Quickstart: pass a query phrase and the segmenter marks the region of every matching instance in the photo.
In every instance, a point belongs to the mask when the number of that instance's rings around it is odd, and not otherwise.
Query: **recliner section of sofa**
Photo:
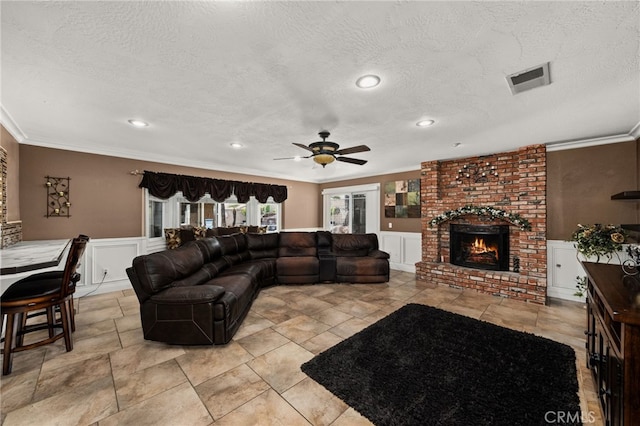
[[[280,240],[276,267],[277,281],[281,284],[307,284],[319,282],[319,261],[317,253],[316,232],[282,232],[278,235]]]
[[[332,237],[332,252],[336,261],[336,281],[340,282],[363,283],[371,283],[380,282],[380,277],[385,275],[385,281],[389,281],[389,254],[379,250],[377,234],[334,234]]]
[[[269,234],[237,234],[200,239],[184,244],[178,248],[136,257],[127,273],[141,305],[140,314],[145,339],[176,344],[225,344],[229,342],[241,324],[262,287],[278,284],[313,284],[323,282],[381,283],[389,280],[389,255],[379,250],[376,234],[333,234],[323,231],[313,232],[285,232]]]

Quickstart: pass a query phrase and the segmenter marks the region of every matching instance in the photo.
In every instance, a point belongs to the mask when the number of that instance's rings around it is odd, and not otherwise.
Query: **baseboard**
[[[117,291],[128,290],[133,290],[131,283],[127,280],[119,280],[117,281],[112,281],[107,283],[99,284],[78,286],[74,295],[74,298],[79,298],[84,297],[90,295],[95,295],[109,293]]]
[[[415,265],[410,265],[391,262],[390,263],[390,269],[395,270],[403,271],[404,272],[409,272],[415,274],[416,270]]]

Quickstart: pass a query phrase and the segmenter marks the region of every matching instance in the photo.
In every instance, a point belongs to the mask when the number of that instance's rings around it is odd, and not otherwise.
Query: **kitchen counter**
[[[23,241],[9,247],[0,250],[0,275],[8,275],[31,271],[58,266],[70,242],[70,239],[58,240]]]

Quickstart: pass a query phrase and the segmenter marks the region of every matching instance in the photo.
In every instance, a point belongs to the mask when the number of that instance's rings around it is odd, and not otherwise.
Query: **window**
[[[258,206],[259,219],[257,223],[259,226],[266,227],[267,232],[278,232],[280,229],[280,204],[268,201],[267,203],[259,203]]]
[[[211,200],[207,201],[202,201],[203,200],[195,203],[179,201],[180,223],[181,226],[191,225],[189,226],[203,226],[210,228],[217,226],[217,203]]]
[[[237,202],[235,196],[233,196],[219,204],[219,211],[221,220],[218,226],[227,227],[234,227],[248,224],[247,219],[247,204]]]
[[[176,228],[182,226],[203,226],[207,228],[245,226],[267,226],[267,232],[277,232],[281,229],[280,205],[269,198],[267,203],[260,203],[253,197],[246,203],[239,203],[234,195],[221,203],[217,202],[207,196],[195,202],[190,202],[179,192],[168,200],[161,200],[147,194],[148,199],[147,210],[147,238],[156,238],[164,236],[164,228]]]
[[[148,236],[150,238],[155,238],[163,236],[163,211],[164,203],[154,200],[150,199],[148,204],[149,210],[149,218],[148,225],[149,223]]]

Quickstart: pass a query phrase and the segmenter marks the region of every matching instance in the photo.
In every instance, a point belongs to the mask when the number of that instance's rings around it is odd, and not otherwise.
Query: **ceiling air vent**
[[[514,95],[521,92],[550,84],[549,71],[549,62],[548,62],[541,65],[518,72],[507,76],[506,78],[512,93]]]

